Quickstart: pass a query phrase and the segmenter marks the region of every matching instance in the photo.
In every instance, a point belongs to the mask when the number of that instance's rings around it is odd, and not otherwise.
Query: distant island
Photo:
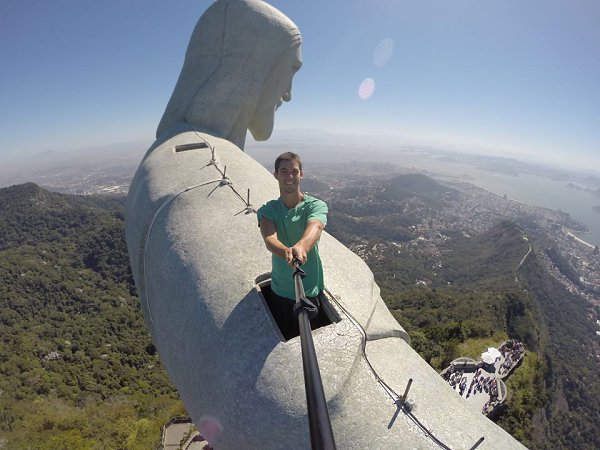
[[[583,180],[583,181],[590,185],[595,186],[600,189],[600,178],[595,176],[591,176],[591,175],[587,177]]]
[[[591,193],[596,196],[600,197],[600,188],[596,189],[586,188],[588,187],[582,187],[571,182],[570,182],[565,186],[571,189],[574,189]]]
[[[593,209],[595,212],[600,213],[600,205],[596,206],[594,206]]]

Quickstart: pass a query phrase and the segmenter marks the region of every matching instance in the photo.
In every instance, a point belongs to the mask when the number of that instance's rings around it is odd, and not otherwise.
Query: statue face
[[[283,58],[274,68],[274,69],[267,79],[255,110],[249,122],[248,128],[256,140],[262,141],[268,139],[271,135],[274,124],[274,115],[276,110],[284,101],[288,103],[291,99],[292,81],[294,75],[300,68],[302,64],[301,57],[300,43],[292,48],[289,58]]]

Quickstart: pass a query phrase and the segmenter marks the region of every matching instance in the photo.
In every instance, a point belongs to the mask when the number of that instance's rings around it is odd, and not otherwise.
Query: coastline
[[[539,205],[532,203],[528,203],[524,201],[518,200],[507,195],[498,193],[488,188],[475,183],[476,182],[459,180],[460,183],[466,183],[476,187],[496,196],[502,199],[511,201],[525,206],[543,209],[556,212],[558,210],[548,207]],[[581,225],[585,226],[585,224],[577,221]],[[564,213],[567,214],[575,221],[569,213]]]
[[[460,180],[456,180],[460,183],[464,183],[469,184],[483,190],[500,198],[514,202],[526,206],[544,209],[552,211],[557,211],[551,208],[530,203],[525,202],[515,199],[503,194],[500,194],[478,184],[471,182]],[[571,237],[580,243],[594,250],[596,246],[575,235],[573,231],[565,227],[562,228],[564,233]]]
[[[518,200],[508,196],[505,194],[500,194],[491,190],[488,188],[475,183],[474,181],[466,181],[456,176],[451,176],[440,174],[425,174],[429,176],[434,175],[434,176],[455,182],[468,184],[473,186],[479,189],[481,189],[502,199],[508,200],[527,206],[545,209],[552,210],[552,208],[550,208]]]
[[[459,176],[443,174],[444,173],[434,173],[425,171],[425,174],[446,182],[469,185],[482,190],[497,197],[528,207],[538,208],[554,212],[563,212],[569,215],[573,221],[585,228],[587,230],[576,230],[572,228],[568,229],[569,234],[580,243],[590,248],[594,249],[596,245],[589,242],[583,238],[579,237],[578,234],[591,234],[590,239],[597,241],[600,245],[600,236],[598,230],[592,231],[588,222],[584,222],[580,219],[574,218],[572,214],[560,208],[554,208],[516,199],[510,196],[496,192],[473,179],[466,180]],[[595,212],[600,213],[600,204]]]
[[[575,234],[568,229],[563,227],[563,232],[569,236],[573,238],[577,241],[593,249],[595,249],[595,246],[589,243],[575,235]]]

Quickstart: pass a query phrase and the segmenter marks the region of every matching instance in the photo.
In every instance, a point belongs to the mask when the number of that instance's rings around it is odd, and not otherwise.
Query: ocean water
[[[600,198],[589,192],[567,187],[565,182],[551,180],[547,178],[526,174],[521,174],[517,176],[493,176],[475,180],[474,184],[478,185],[497,193],[506,193],[507,196],[522,202],[559,210],[569,213],[575,219],[588,227],[590,233],[575,233],[580,238],[593,245],[600,245],[600,213],[594,211],[594,206],[600,205]]]
[[[535,175],[520,173],[518,176],[487,171],[465,164],[443,160],[434,155],[414,154],[403,153],[400,161],[394,161],[404,167],[413,167],[420,170],[425,170],[433,175],[440,175],[471,183],[478,186],[521,202],[562,211],[570,214],[572,218],[585,225],[590,231],[586,233],[574,233],[580,238],[593,245],[600,245],[600,213],[596,212],[593,208],[600,205],[600,197],[587,191],[575,189],[567,186],[570,181],[558,181]]]

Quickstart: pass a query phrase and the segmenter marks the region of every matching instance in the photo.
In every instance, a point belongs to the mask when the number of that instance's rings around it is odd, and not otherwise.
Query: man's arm
[[[306,262],[308,254],[316,244],[320,238],[322,232],[324,228],[323,223],[319,220],[313,219],[308,221],[307,226],[301,238],[291,249],[292,255],[299,259],[303,265]]]
[[[269,251],[287,261],[288,265],[292,263],[293,256],[292,249],[286,246],[279,241],[275,225],[268,219],[263,216],[260,220],[259,224],[262,236],[266,246]]]

